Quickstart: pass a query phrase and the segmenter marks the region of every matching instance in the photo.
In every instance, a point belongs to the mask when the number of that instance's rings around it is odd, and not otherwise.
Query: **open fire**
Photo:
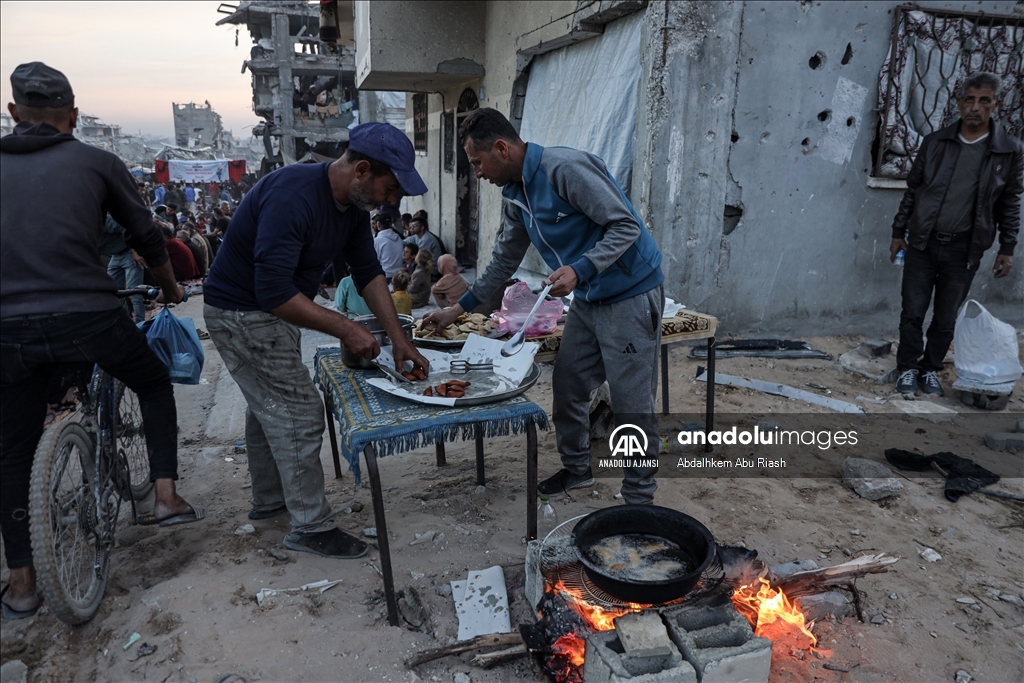
[[[582,667],[585,657],[585,636],[595,632],[609,631],[615,628],[614,619],[627,613],[640,611],[650,605],[629,602],[629,608],[615,609],[608,609],[588,603],[580,590],[569,587],[560,579],[551,590],[560,595],[582,618],[589,632],[568,633],[559,637],[552,646],[552,650],[565,658],[576,667]]]
[[[755,635],[775,640],[779,637],[779,633],[789,630],[801,633],[809,639],[811,647],[817,644],[817,637],[810,631],[803,612],[789,600],[783,591],[772,588],[770,582],[759,576],[757,584],[741,586],[732,593],[732,601],[737,611],[747,619],[754,631]]]

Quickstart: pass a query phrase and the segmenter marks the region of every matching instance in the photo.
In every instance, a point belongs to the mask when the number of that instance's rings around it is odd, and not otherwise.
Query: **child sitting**
[[[431,289],[430,275],[433,264],[433,256],[429,250],[421,249],[417,252],[416,260],[417,266],[411,278],[408,293],[411,298],[413,307],[418,308],[428,305]]]
[[[410,277],[408,273],[404,271],[400,271],[393,276],[392,281],[393,290],[392,297],[397,314],[411,315],[412,309],[412,298],[406,291],[409,285]]]

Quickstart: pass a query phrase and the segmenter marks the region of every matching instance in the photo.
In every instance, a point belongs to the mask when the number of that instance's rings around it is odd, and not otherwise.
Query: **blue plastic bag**
[[[194,385],[199,383],[205,358],[192,318],[176,318],[169,309],[164,308],[150,321],[139,325],[145,331],[149,345],[160,359],[168,368],[172,382],[177,383]]]

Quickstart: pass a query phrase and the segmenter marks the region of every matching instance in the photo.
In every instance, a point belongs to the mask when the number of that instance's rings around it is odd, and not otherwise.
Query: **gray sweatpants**
[[[252,506],[255,511],[273,510],[285,504],[290,514],[293,533],[313,533],[334,528],[334,514],[326,499],[323,468],[319,458],[325,426],[324,406],[301,356],[300,329],[272,314],[259,311],[230,311],[207,305],[203,309],[209,333],[229,372],[246,399],[246,443],[252,486]]]
[[[583,474],[591,464],[589,409],[591,392],[607,380],[616,424],[627,422],[635,424],[649,434],[647,456],[656,459],[660,446],[655,410],[662,314],[664,303],[663,287],[659,286],[645,293],[611,304],[594,304],[575,299],[570,307],[553,373],[553,416],[558,450],[563,466],[572,473]],[[657,469],[630,469],[625,471],[621,492],[627,504],[651,504],[657,486],[654,476]]]

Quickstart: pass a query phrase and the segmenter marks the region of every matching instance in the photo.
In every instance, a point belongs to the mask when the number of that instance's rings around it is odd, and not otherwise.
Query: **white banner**
[[[224,182],[229,179],[228,160],[198,160],[194,161],[178,160],[168,160],[168,171],[170,182]]]

